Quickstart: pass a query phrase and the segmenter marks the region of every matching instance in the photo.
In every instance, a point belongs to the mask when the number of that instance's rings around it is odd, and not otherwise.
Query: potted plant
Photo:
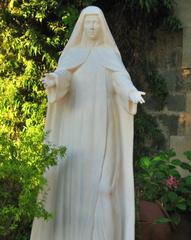
[[[191,151],[185,152],[185,154],[190,163],[183,162],[175,158],[176,154],[173,150],[170,150],[153,157],[143,157],[138,164],[138,170],[135,177],[136,185],[136,191],[139,202],[140,211],[139,218],[140,225],[141,239],[150,240],[148,239],[162,240],[169,239],[171,232],[180,222],[182,214],[190,211],[191,207]],[[180,169],[185,169],[188,173],[185,177],[180,173]]]

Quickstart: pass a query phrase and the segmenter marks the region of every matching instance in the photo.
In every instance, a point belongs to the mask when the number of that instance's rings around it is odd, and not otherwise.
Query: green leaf
[[[157,218],[154,222],[156,224],[165,224],[171,222],[171,219],[166,217],[159,217],[161,218]]]
[[[183,162],[178,159],[173,159],[171,162],[171,164],[178,166],[180,166],[182,163]]]
[[[190,173],[191,171],[191,165],[185,162],[182,162],[180,166],[182,167],[180,168],[182,168],[189,171]]]
[[[147,169],[150,167],[151,163],[151,159],[149,157],[145,157],[140,160],[140,164],[142,168]]]
[[[177,178],[180,178],[180,173],[175,169],[170,169],[168,173],[168,174]]]
[[[177,200],[178,196],[175,192],[168,192],[168,195],[167,193],[168,198],[171,202],[175,202]]]
[[[186,203],[180,203],[176,204],[176,207],[181,210],[185,211],[187,208],[187,207]]]
[[[191,160],[191,151],[187,151],[185,153],[184,151],[184,155],[188,158],[186,159]]]
[[[178,197],[176,205],[177,208],[184,211],[187,209],[187,205],[186,200],[182,197]]]
[[[157,162],[162,160],[161,156],[159,155],[157,156],[156,156],[151,160]]]
[[[184,179],[186,183],[186,184],[191,185],[191,176],[188,176],[184,178]]]

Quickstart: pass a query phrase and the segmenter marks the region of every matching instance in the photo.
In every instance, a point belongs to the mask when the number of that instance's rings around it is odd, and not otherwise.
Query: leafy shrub
[[[21,222],[24,224],[29,224],[34,217],[34,216],[46,218],[50,217],[52,213],[48,213],[43,207],[43,198],[37,201],[37,195],[43,188],[46,183],[46,179],[42,176],[46,169],[56,164],[57,157],[62,156],[63,158],[66,148],[62,147],[57,148],[43,143],[44,135],[42,130],[35,127],[28,127],[27,129],[21,132],[18,141],[12,141],[7,135],[3,134],[0,135],[0,181],[1,185],[0,194],[0,235],[1,237],[15,234],[14,239],[17,239],[17,235],[14,230],[16,230]]]
[[[140,160],[139,164],[140,170],[136,175],[137,190],[139,198],[140,199],[156,202],[160,202],[161,206],[170,214],[168,219],[163,219],[163,222],[167,220],[177,224],[180,222],[180,214],[191,210],[191,190],[190,192],[191,184],[191,162],[186,163],[179,160],[175,158],[176,154],[173,150],[169,150],[153,157],[144,157]],[[189,151],[184,154],[190,162],[191,160],[191,152]],[[187,170],[187,176],[182,175],[180,170]]]

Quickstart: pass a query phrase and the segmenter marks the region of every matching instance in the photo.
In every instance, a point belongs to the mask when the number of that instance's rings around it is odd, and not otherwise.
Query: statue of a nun
[[[137,90],[131,81],[130,77],[122,62],[120,54],[102,12],[98,7],[91,6],[84,9],[81,13],[70,38],[59,60],[57,69],[52,73],[47,74],[42,80],[46,88],[48,97],[48,108],[46,120],[46,129],[49,133],[47,141],[59,146],[63,145],[67,147],[67,153],[65,158],[58,161],[57,166],[51,168],[45,173],[48,183],[48,191],[45,203],[45,209],[53,213],[54,217],[47,221],[40,219],[34,219],[30,240],[134,240],[135,236],[134,226],[135,220],[133,163],[133,124],[137,103],[144,103],[142,95],[146,94]]]

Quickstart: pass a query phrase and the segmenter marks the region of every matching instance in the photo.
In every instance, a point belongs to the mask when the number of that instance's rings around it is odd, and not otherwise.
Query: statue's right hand
[[[54,87],[56,84],[55,79],[55,75],[52,73],[47,73],[49,74],[44,74],[46,75],[42,78],[41,79],[42,82],[45,88],[47,88]]]

